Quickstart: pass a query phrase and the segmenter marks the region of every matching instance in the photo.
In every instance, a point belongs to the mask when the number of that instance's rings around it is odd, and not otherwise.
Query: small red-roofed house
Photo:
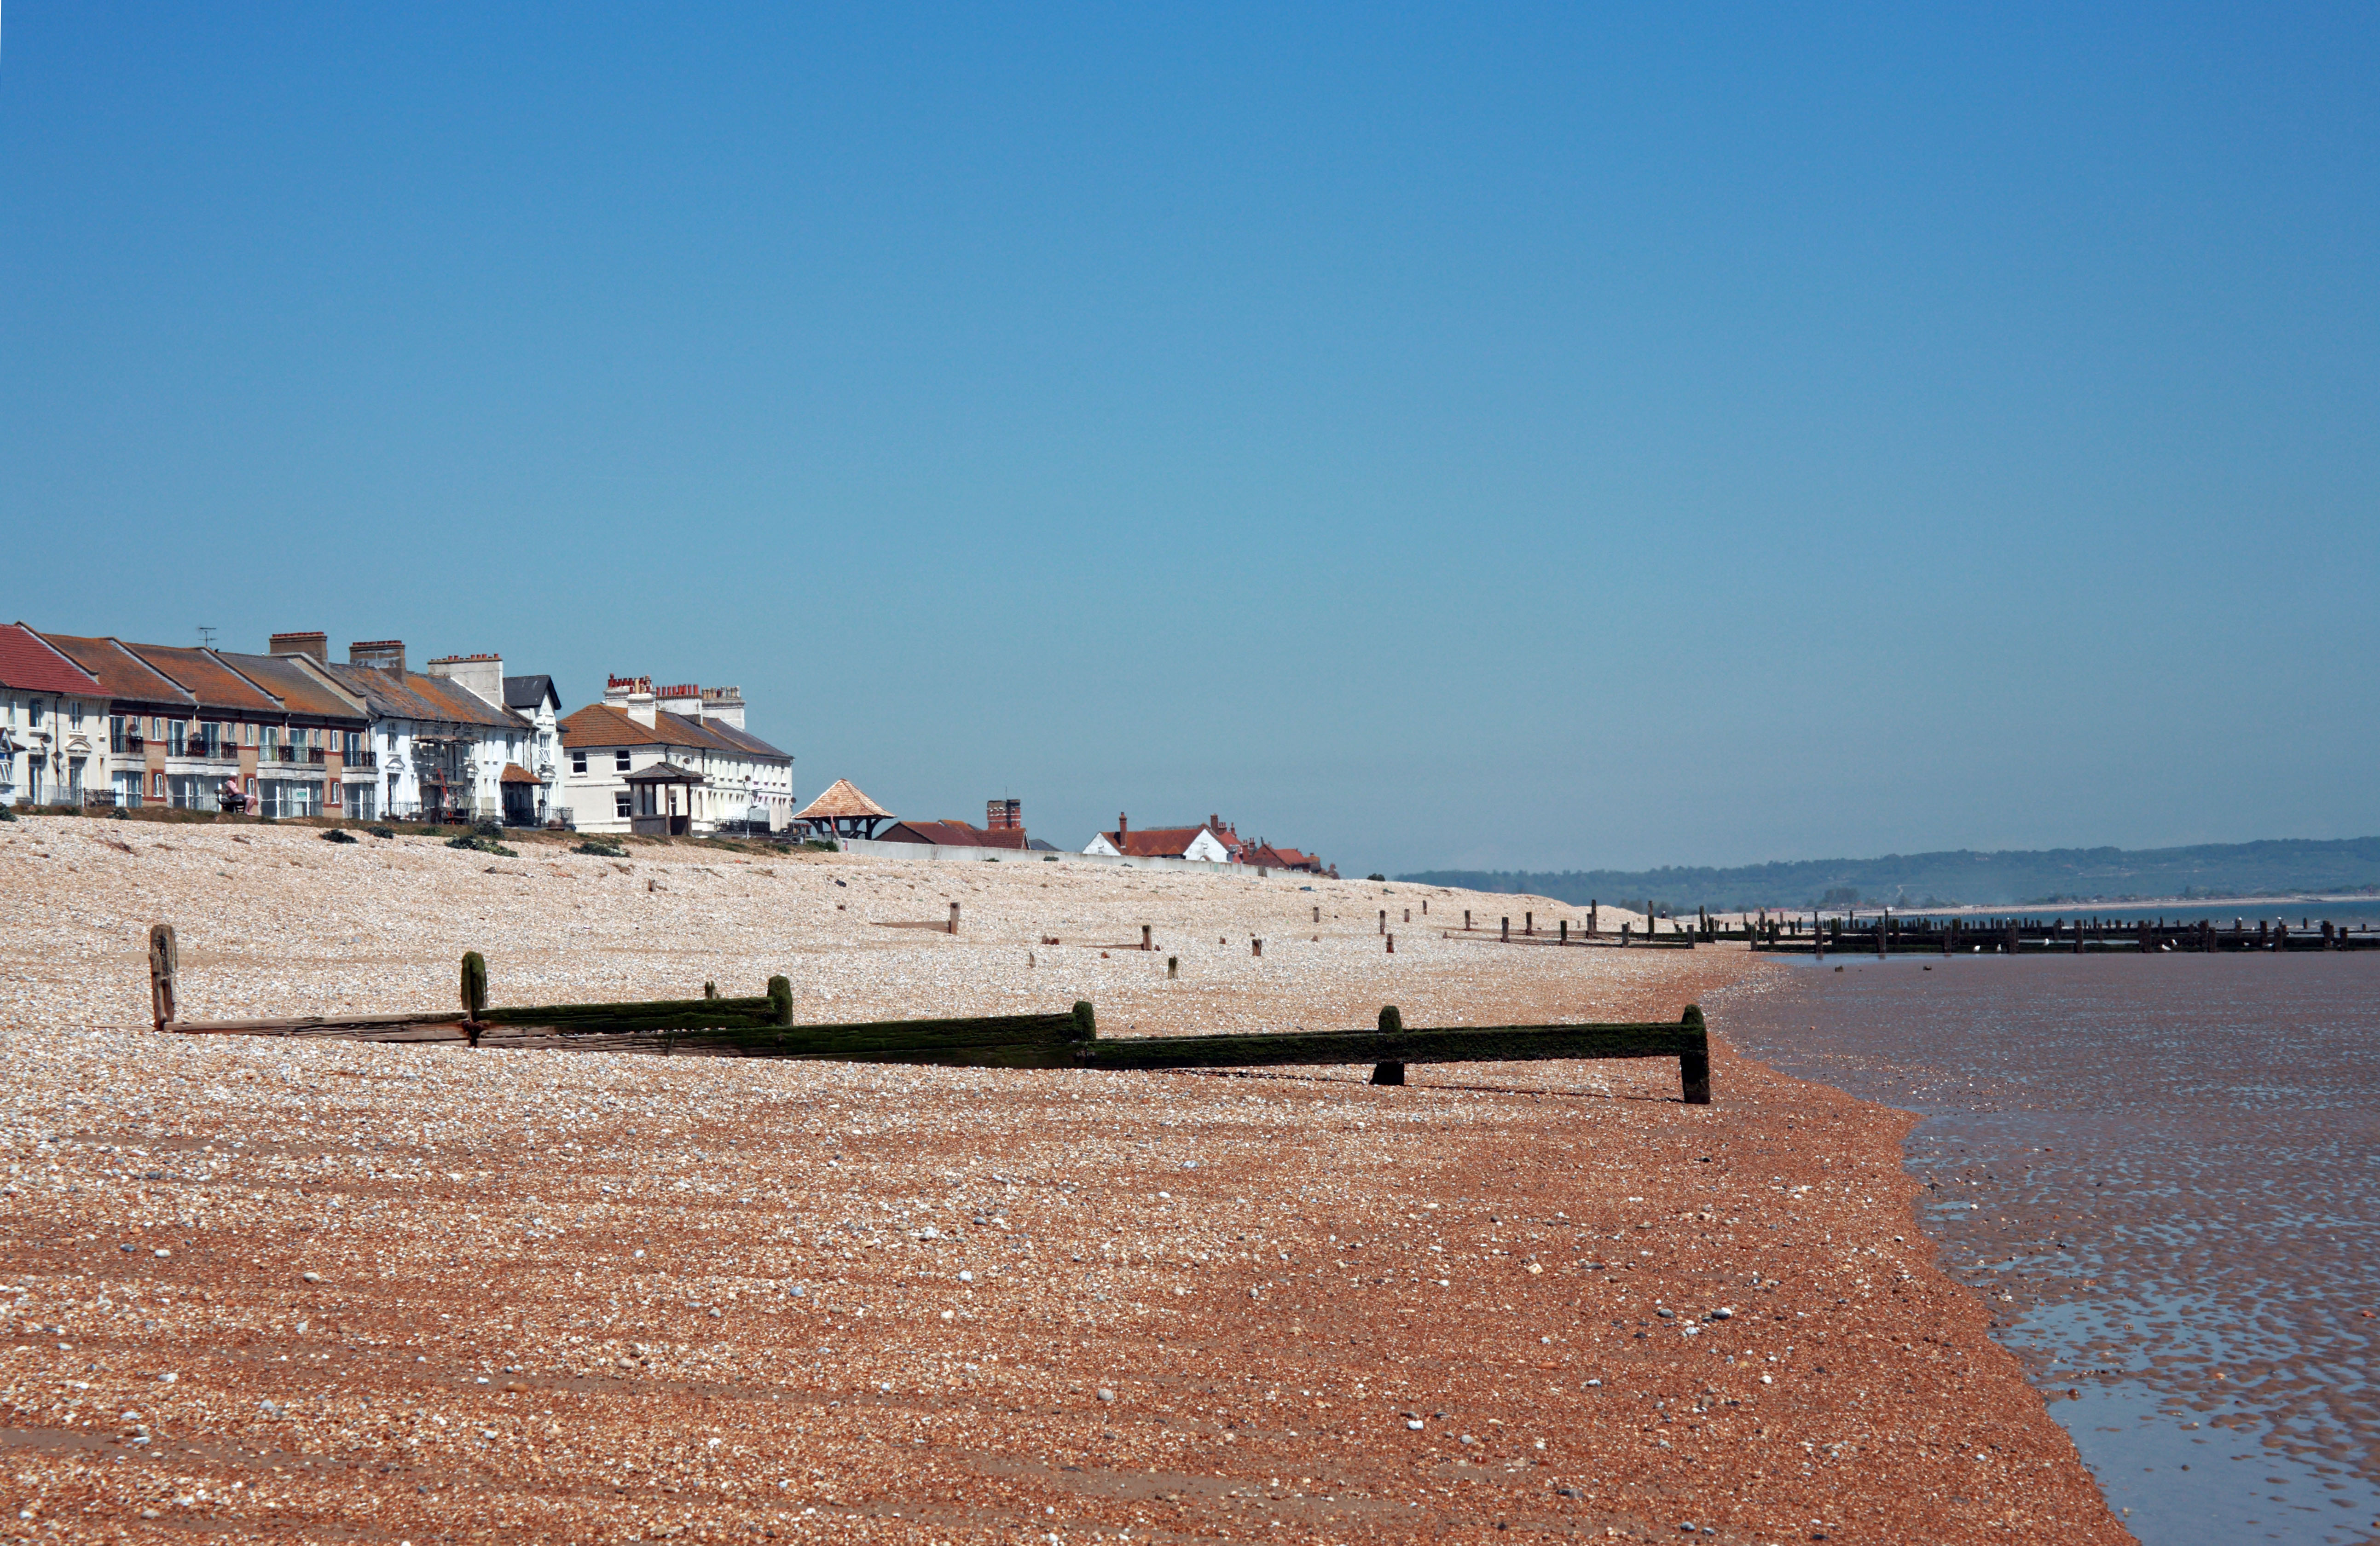
[[[86,781],[103,766],[105,747],[101,729],[109,698],[97,678],[25,624],[0,625],[0,804],[81,804]]]

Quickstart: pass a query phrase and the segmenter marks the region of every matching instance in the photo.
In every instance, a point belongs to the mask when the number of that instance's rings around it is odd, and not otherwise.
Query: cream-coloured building
[[[738,688],[669,688],[656,693],[650,677],[608,677],[604,702],[579,709],[560,722],[564,763],[559,798],[579,831],[659,834],[701,834],[747,825],[768,831],[783,830],[793,813],[792,757],[743,729],[744,703]]]

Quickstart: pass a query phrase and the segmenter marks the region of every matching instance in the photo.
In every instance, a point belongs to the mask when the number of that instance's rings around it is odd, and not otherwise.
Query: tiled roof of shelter
[[[24,624],[0,625],[0,686],[25,690],[95,695],[102,690],[100,681]]]
[[[115,639],[43,635],[43,639],[92,676],[111,698],[124,702],[167,706],[194,712],[199,704],[195,697],[139,658]]]
[[[795,820],[873,817],[891,819],[893,813],[880,806],[859,790],[848,779],[839,779],[795,816]]]
[[[539,785],[541,781],[516,763],[507,762],[502,771],[500,783]]]

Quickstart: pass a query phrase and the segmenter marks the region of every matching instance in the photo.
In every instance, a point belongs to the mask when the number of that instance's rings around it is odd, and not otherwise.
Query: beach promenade
[[[1026,861],[961,868],[676,843],[601,860],[531,837],[509,858],[409,837],[333,846],[307,827],[34,819],[0,826],[0,1443],[10,1479],[0,1539],[95,1540],[1501,1540],[1547,1537],[1779,1541],[2127,1540],[1970,1293],[1936,1271],[1900,1159],[1906,1117],[1736,1056],[1715,1019],[1712,1106],[1681,1104],[1674,1062],[1415,1067],[1404,1088],[1372,1088],[1357,1069],[1110,1074],[664,1059],[160,1036],[148,1029],[147,926],[176,924],[188,1016],[448,1008],[462,951],[481,950],[500,1002],[754,992],[783,973],[803,1022],[1097,1007],[1101,1036],[1362,1028],[1394,1003],[1411,1026],[1661,1018],[1773,965],[1735,945],[1683,950],[1526,950],[1439,937],[1462,909],[1572,917],[1560,903],[1395,883],[1217,877]]]

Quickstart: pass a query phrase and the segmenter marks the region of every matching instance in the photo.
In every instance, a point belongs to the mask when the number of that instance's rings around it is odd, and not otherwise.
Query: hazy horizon
[[[415,658],[491,650],[585,704],[612,672],[744,688],[754,730],[794,754],[800,797],[846,776],[902,815],[978,820],[987,797],[1019,796],[1033,834],[1074,848],[1105,827],[1224,817],[1348,872],[1744,864],[1818,853],[2180,845],[2380,831],[2376,493],[2380,495],[2380,12],[2082,8],[1579,13],[1572,9],[830,14],[769,8],[188,11],[16,4],[0,60],[0,510],[14,563],[0,611],[42,628],[258,651],[275,630],[407,639]]]

